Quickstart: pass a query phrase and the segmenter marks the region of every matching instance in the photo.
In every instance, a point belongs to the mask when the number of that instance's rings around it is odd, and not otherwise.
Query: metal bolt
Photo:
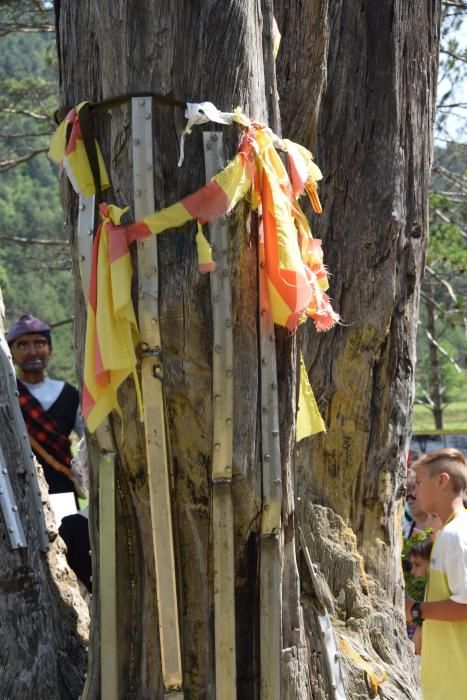
[[[267,358],[263,358],[262,361],[262,365],[265,366],[266,366],[268,361],[267,362]]]
[[[135,189],[135,197],[140,197],[142,193],[141,190],[137,189],[136,191]]]
[[[79,211],[84,211],[86,207],[85,206],[83,203],[79,205]]]
[[[15,504],[13,507],[12,505],[12,510],[13,512],[17,512],[18,510],[18,508]]]
[[[226,319],[225,324],[225,326],[229,328],[230,327],[232,326],[232,322],[231,319]]]
[[[216,443],[214,446],[214,450],[220,450],[221,445],[219,444],[221,443]]]
[[[224,277],[228,277],[229,273],[228,269],[226,268],[225,268],[222,273]]]
[[[232,425],[232,418],[228,417],[230,418],[226,418],[226,425]]]
[[[133,142],[136,146],[140,144],[140,139],[138,138],[134,138]]]
[[[216,133],[212,133],[211,136],[211,140],[213,141],[217,141],[218,139],[218,134]]]
[[[138,105],[142,107],[143,106],[145,105],[145,101],[144,99],[140,99],[138,102]]]
[[[279,435],[279,431],[275,430],[273,431],[272,432],[272,436],[273,438],[277,438]]]
[[[93,235],[93,230],[91,227],[88,231],[88,235],[91,236]]]
[[[83,255],[82,254],[79,258],[80,262],[83,262],[85,260],[85,256]]]
[[[146,167],[147,172],[151,172],[152,170],[152,166],[151,164],[147,164]]]
[[[7,530],[11,533],[12,533],[14,532],[14,528],[11,527]]]
[[[264,406],[262,409],[263,414],[267,414],[269,411],[268,407]]]
[[[7,474],[7,470],[6,469],[2,469],[2,473],[5,474]]]
[[[219,294],[214,294],[212,298],[213,302],[217,303],[218,301],[219,303],[220,296],[219,298]]]
[[[231,467],[230,466],[226,466],[225,469],[226,472],[230,472],[231,471]]]
[[[221,400],[221,396],[218,394],[216,394],[215,397],[214,396],[216,402],[219,402]]]
[[[278,385],[276,385],[278,384],[274,382],[271,384],[271,388],[274,390],[276,390]]]
[[[220,353],[222,350],[222,346],[218,344],[214,346],[216,347],[214,348],[216,353]]]
[[[146,113],[144,116],[145,121],[146,120],[150,120],[151,119],[151,115],[150,113]]]
[[[206,145],[206,149],[209,150],[213,149],[212,148],[212,145],[209,141]]]
[[[232,377],[233,375],[233,370],[231,369],[227,369],[225,373],[227,377]]]
[[[275,479],[274,482],[276,484],[281,484],[281,479]]]
[[[268,462],[272,461],[271,460],[271,456],[268,454],[266,454],[265,456],[264,454],[263,461]]]
[[[260,263],[260,268],[264,268],[264,263],[262,260]]]

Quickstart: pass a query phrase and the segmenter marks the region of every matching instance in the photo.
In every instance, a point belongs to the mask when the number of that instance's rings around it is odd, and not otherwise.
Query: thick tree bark
[[[410,424],[418,285],[426,240],[426,201],[439,17],[439,4],[425,0],[414,7],[398,2],[348,4],[321,2],[279,3],[277,14],[284,41],[277,65],[283,135],[313,146],[318,133],[318,161],[326,176],[321,189],[326,210],[314,233],[323,239],[335,302],[344,324],[326,336],[303,332],[311,378],[328,425],[328,435],[307,440],[294,454],[295,341],[277,332],[284,495],[283,520],[283,698],[330,697],[308,574],[295,542],[297,514],[313,560],[320,564],[322,582],[337,631],[388,671],[385,698],[417,698],[414,666],[402,627],[399,525],[406,446]],[[94,101],[132,91],[156,91],[192,101],[210,100],[225,111],[239,105],[252,117],[279,125],[270,41],[269,2],[127,2],[57,1],[62,104]],[[161,294],[160,312],[175,486],[174,493],[180,566],[184,679],[187,698],[214,698],[211,537],[210,532],[211,334],[208,280],[197,273],[193,240],[187,229],[162,235],[158,241]],[[241,206],[230,221],[235,362],[234,506],[235,518],[238,698],[258,698],[258,537],[261,503],[258,386],[259,378],[255,225]],[[120,444],[120,424],[113,421],[118,450],[119,638],[121,697],[162,697],[149,506],[142,426],[137,423],[134,391],[129,383],[121,392],[125,440]],[[181,113],[157,105],[154,139],[156,208],[172,203],[204,183],[201,135],[195,131],[187,140],[184,167],[177,170],[178,136],[184,124]],[[112,202],[132,205],[130,113],[126,106],[95,117],[113,183]],[[94,624],[87,698],[99,698],[99,596],[94,596]],[[362,672],[344,662],[348,697],[368,696]],[[67,189],[65,196],[70,239],[74,238],[76,199]],[[77,341],[82,355],[84,309],[78,290]],[[93,534],[98,530],[94,477],[91,512]],[[227,154],[233,155],[236,133],[225,129]],[[99,557],[97,538],[92,551]]]
[[[23,446],[26,435],[26,429],[19,410],[13,411],[13,402],[17,402],[14,369],[8,359],[8,348],[3,333],[3,304],[0,292],[0,351],[2,358],[0,365],[0,446],[5,462],[2,466],[8,473],[25,536],[26,548],[11,549],[5,522],[0,514],[0,665],[1,671],[0,698],[30,700],[45,698],[52,700],[77,700],[83,688],[86,660],[87,630],[89,619],[88,610],[78,591],[76,579],[66,564],[64,546],[58,536],[48,504],[47,486],[40,469],[36,464],[50,539],[50,548],[48,552],[41,551],[39,524],[34,508],[32,489],[38,489],[38,480],[30,474],[31,464],[25,464]]]
[[[326,263],[331,273],[331,294],[343,325],[333,333],[319,336],[307,327],[304,340],[310,377],[327,425],[327,434],[302,442],[296,455],[300,523],[312,524],[310,547],[337,602],[336,614],[340,619],[357,618],[360,638],[372,637],[366,651],[390,663],[385,690],[392,697],[415,697],[414,679],[408,674],[396,682],[394,650],[403,653],[393,631],[403,632],[399,612],[395,617],[390,605],[400,606],[402,595],[400,563],[400,525],[414,390],[415,344],[420,282],[428,236],[428,195],[438,55],[440,3],[429,0],[411,5],[400,1],[348,3],[323,1],[297,3],[275,2],[285,53],[278,55],[278,93],[308,95],[308,107],[298,111],[290,100],[280,102],[284,132],[312,149],[325,176],[320,190],[325,210],[313,233],[322,239]],[[331,542],[323,540],[323,530],[336,523],[334,510],[355,533],[370,585],[370,597],[356,580],[350,585],[345,568],[336,576],[336,563],[348,558],[347,529],[337,528],[345,536],[341,547],[334,535]],[[315,18],[319,18],[328,40],[317,40]],[[381,641],[392,652],[386,660]],[[354,684],[353,693],[363,691]],[[306,72],[307,59],[313,68]]]

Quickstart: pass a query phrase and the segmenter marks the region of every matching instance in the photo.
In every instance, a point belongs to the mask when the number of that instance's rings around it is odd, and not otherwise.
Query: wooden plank
[[[163,376],[162,347],[159,323],[157,237],[152,235],[145,241],[138,242],[138,311],[141,342],[141,374],[145,424],[146,446],[156,580],[162,672],[165,692],[176,691],[178,697],[183,697],[181,690],[183,683],[176,575],[171,503],[171,492]],[[132,98],[132,117],[133,163],[135,218],[139,219],[154,211],[152,112],[152,99]]]

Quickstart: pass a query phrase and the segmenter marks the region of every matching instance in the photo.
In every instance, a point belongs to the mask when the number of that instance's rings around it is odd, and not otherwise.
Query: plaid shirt
[[[28,390],[21,381],[18,380],[19,401],[28,432],[47,452],[57,460],[66,466],[70,466],[72,461],[71,442],[69,438],[61,432],[56,423],[44,409],[40,403]]]

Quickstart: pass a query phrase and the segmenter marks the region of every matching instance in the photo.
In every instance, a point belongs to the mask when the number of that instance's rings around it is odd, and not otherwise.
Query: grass
[[[467,400],[451,402],[446,407],[443,413],[443,429],[448,430],[457,430],[464,431],[467,435]],[[435,430],[434,420],[431,412],[426,406],[418,404],[414,406],[413,421],[413,432],[420,432],[424,430]]]

